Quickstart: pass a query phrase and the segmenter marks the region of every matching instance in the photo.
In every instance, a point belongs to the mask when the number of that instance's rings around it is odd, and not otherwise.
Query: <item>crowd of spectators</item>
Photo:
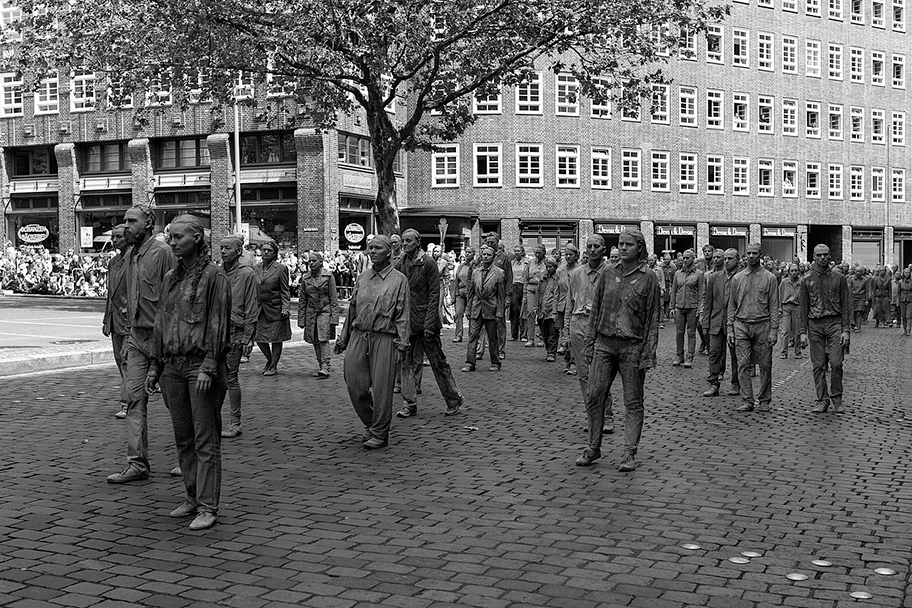
[[[95,254],[91,256],[77,254],[70,250],[63,254],[53,253],[41,246],[27,246],[14,247],[11,242],[7,242],[0,261],[0,289],[17,293],[106,298],[107,266],[114,253]]]

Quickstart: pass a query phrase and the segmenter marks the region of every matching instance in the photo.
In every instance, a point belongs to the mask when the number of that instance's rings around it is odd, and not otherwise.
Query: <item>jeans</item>
[[[734,324],[734,330],[736,349],[739,365],[739,379],[742,401],[746,404],[753,405],[754,395],[751,380],[751,372],[755,363],[760,367],[760,383],[758,401],[762,404],[771,402],[771,383],[772,349],[769,339],[771,327],[770,321],[763,321],[755,323],[746,323],[736,320]]]
[[[222,469],[220,436],[222,428],[220,409],[227,390],[227,364],[219,361],[217,372],[208,391],[201,394],[197,392],[196,385],[202,358],[177,356],[166,363],[161,378],[162,396],[171,416],[179,464],[186,492],[186,502],[197,505],[198,511],[217,513],[219,505]]]
[[[331,364],[331,356],[332,350],[328,341],[322,342],[317,341],[313,343],[314,350],[317,362],[320,368],[329,371]]]
[[[685,328],[687,335],[687,352],[692,359],[694,354],[696,345],[696,314],[697,310],[693,308],[677,308],[675,320],[676,328],[676,354],[679,359],[683,359],[685,354],[684,347]]]
[[[625,407],[625,453],[636,455],[641,436],[644,418],[644,393],[645,371],[639,368],[641,350],[643,345],[641,341],[617,339],[606,339],[599,337],[595,343],[590,366],[589,389],[586,401],[586,407],[589,429],[589,449],[600,450],[605,416],[605,400],[616,377],[620,373],[622,382]]]
[[[556,327],[554,319],[548,318],[543,318],[538,320],[538,323],[547,354],[556,356],[559,338],[559,333]]]
[[[350,399],[357,415],[371,435],[383,441],[388,441],[392,415],[394,371],[398,367],[396,360],[395,335],[385,333],[366,333],[359,330],[353,330],[344,356],[343,373]]]
[[[121,377],[121,381],[119,395],[119,400],[122,405],[126,405],[128,401],[127,370],[124,358],[124,347],[125,343],[128,339],[129,335],[112,332],[111,336],[114,358]]]
[[[738,358],[735,346],[728,343],[727,336],[727,331],[724,327],[718,334],[709,334],[709,374],[707,379],[709,384],[718,388],[721,382],[721,377],[724,373],[726,365],[726,350],[730,356],[731,366],[731,386],[736,389],[740,390],[740,386],[738,374]]]
[[[464,324],[465,313],[467,302],[465,296],[456,296],[455,301],[455,316],[454,320],[455,326],[455,338],[459,340],[463,340],[464,331],[463,322]]]
[[[152,329],[134,328],[127,342],[127,359],[126,363],[128,395],[125,429],[127,434],[127,463],[145,473],[150,472],[148,456],[148,438],[147,417],[148,395],[145,389],[145,382],[151,363],[151,358],[145,353],[149,353]]]
[[[842,324],[840,318],[835,316],[808,320],[808,335],[815,388],[818,401],[824,402],[831,398],[836,399],[841,399],[843,392],[843,366],[844,350],[841,342]],[[831,370],[830,387],[828,392],[826,374],[828,364]]]
[[[410,335],[410,345],[405,357],[402,367],[402,395],[406,405],[413,411],[417,411],[417,388],[425,354],[426,354],[441,393],[448,408],[456,408],[462,404],[463,398],[456,385],[451,368],[442,349],[441,339],[439,333],[427,337],[423,333]]]
[[[790,339],[794,341],[794,354],[797,356],[801,354],[801,349],[799,337],[797,333],[799,308],[797,304],[786,304],[782,306],[782,316],[780,320],[780,328],[781,354],[787,354]]]
[[[521,283],[513,283],[512,288],[512,299],[510,307],[510,316],[511,336],[514,341],[523,337],[527,337],[526,319],[521,317],[521,311],[523,298],[524,288]]]
[[[227,393],[230,405],[230,417],[229,419],[232,424],[239,425],[241,421],[241,412],[242,394],[239,379],[239,368],[241,357],[244,351],[245,345],[238,343],[232,343],[229,350],[226,363],[227,369]]]
[[[476,350],[482,328],[484,328],[488,338],[490,359],[492,365],[500,368],[499,348],[497,330],[497,320],[480,317],[469,319],[470,324],[469,329],[469,342],[467,348],[466,362],[473,367],[477,364],[477,355]]]
[[[583,314],[571,315],[570,324],[570,350],[572,359],[576,362],[578,376],[582,397],[582,402],[585,408],[589,386],[590,364],[588,358],[583,352],[583,347],[585,343],[586,333],[589,323],[589,315]],[[612,401],[610,391],[606,391],[603,396],[604,417],[613,421]]]
[[[902,326],[904,331],[908,331],[912,326],[912,302],[902,302],[902,300],[899,304],[900,315]]]

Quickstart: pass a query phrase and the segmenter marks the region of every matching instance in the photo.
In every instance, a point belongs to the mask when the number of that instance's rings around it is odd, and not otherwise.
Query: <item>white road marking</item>
[[[57,335],[53,336],[36,334],[22,334],[6,332],[0,332],[0,336],[10,336],[32,338],[45,338],[55,340],[60,340],[81,339],[79,338],[69,338],[65,336]]]
[[[26,324],[51,326],[66,327],[73,327],[95,329],[99,329],[99,327],[95,325],[76,325],[59,321],[54,323],[47,323],[31,321],[25,321],[7,320],[3,323],[11,323]]]

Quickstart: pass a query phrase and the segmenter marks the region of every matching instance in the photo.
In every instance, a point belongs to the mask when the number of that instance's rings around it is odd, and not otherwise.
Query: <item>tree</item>
[[[285,88],[319,128],[333,128],[340,114],[364,109],[379,185],[375,205],[381,233],[398,231],[398,205],[393,165],[399,150],[432,149],[434,144],[454,139],[473,123],[471,98],[494,95],[503,87],[527,83],[536,68],[572,74],[579,82],[578,92],[603,102],[610,98],[622,105],[639,104],[654,84],[665,82],[663,63],[687,49],[679,43],[683,35],[694,36],[724,17],[728,8],[705,0],[403,0],[23,0],[21,19],[5,32],[8,51],[0,61],[2,69],[31,75],[32,83],[63,65],[106,72],[114,85],[107,93],[115,105],[126,93],[168,84],[174,104],[184,105],[203,96],[218,105],[235,103],[238,75]],[[394,117],[386,109],[398,99],[402,104]],[[137,111],[141,116],[149,110],[140,98]]]

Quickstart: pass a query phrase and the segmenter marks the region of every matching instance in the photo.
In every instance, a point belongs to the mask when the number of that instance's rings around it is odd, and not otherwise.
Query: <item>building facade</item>
[[[816,243],[828,243],[835,259],[865,263],[912,264],[912,210],[910,206],[910,66],[912,55],[905,0],[749,0],[733,3],[730,18],[704,35],[683,38],[693,57],[670,59],[666,70],[673,83],[655,88],[652,103],[644,103],[639,111],[624,111],[577,95],[578,85],[572,75],[541,70],[534,81],[473,102],[477,121],[458,142],[442,143],[435,152],[412,156],[408,196],[410,212],[425,208],[476,219],[480,228],[499,228],[507,243],[542,241],[551,248],[559,239],[582,239],[594,232],[604,233],[611,243],[626,226],[640,227],[656,252],[705,245],[743,248],[750,241],[762,242],[765,252],[780,260],[806,259]]]

